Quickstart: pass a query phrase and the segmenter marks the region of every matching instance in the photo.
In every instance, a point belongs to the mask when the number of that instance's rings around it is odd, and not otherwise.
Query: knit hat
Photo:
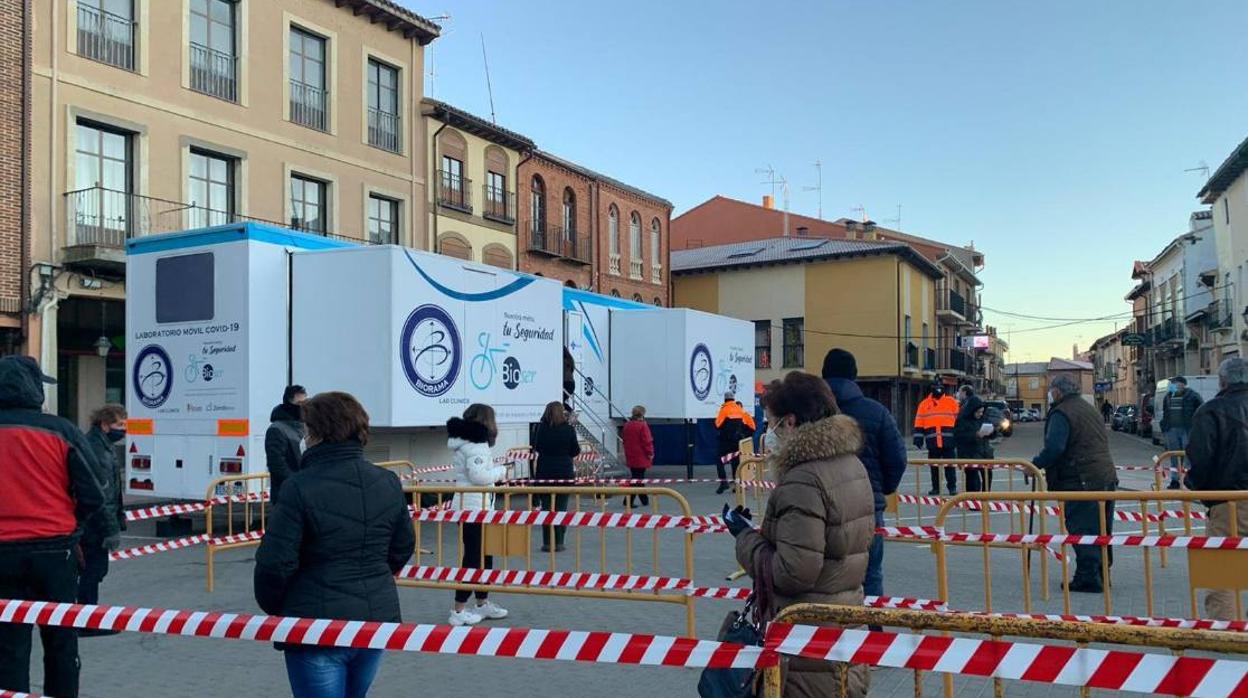
[[[827,379],[838,378],[852,380],[857,378],[858,372],[856,360],[853,354],[843,349],[835,348],[826,353],[822,368],[822,378]]]

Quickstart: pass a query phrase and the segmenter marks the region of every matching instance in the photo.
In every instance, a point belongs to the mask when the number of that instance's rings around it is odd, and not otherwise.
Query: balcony
[[[232,211],[215,210],[195,204],[94,187],[65,193],[65,245],[63,252],[64,264],[108,275],[124,275],[126,242],[131,239],[157,234],[243,222],[257,222],[289,228],[289,224],[236,214]],[[369,241],[349,236],[327,234],[323,236],[364,244]]]
[[[395,153],[401,153],[402,149],[401,132],[402,134],[401,115],[373,108],[369,108],[368,113],[368,142],[372,146]]]
[[[528,251],[578,264],[591,264],[591,242],[588,234],[579,234],[574,230],[570,231],[560,226],[539,224],[531,227]]]
[[[1160,323],[1154,326],[1150,331],[1153,346],[1157,346],[1169,343],[1176,343],[1181,344],[1186,340],[1185,333],[1182,326],[1176,318],[1166,318]]]
[[[643,278],[643,264],[642,260],[635,258],[631,258],[629,266],[629,275],[631,279],[640,280]]]
[[[617,253],[611,253],[609,256],[609,273],[617,276],[621,275],[621,255]]]
[[[936,350],[931,348],[924,349],[924,359],[922,367],[924,371],[934,372],[936,370],[937,356]]]
[[[196,43],[190,43],[190,85],[193,90],[231,102],[237,102],[238,97],[237,82],[237,57]]]
[[[1229,304],[1223,300],[1215,300],[1207,306],[1206,313],[1206,319],[1207,327],[1211,330],[1217,331],[1222,330],[1230,330],[1233,326],[1233,319],[1232,310]]]
[[[941,372],[957,373],[964,374],[970,372],[973,366],[973,360],[968,356],[966,352],[960,349],[952,349],[946,348],[938,350],[938,359],[937,370]]]
[[[328,131],[328,93],[325,89],[292,79],[290,83],[290,121],[314,129],[322,131]]]
[[[131,19],[92,7],[82,3],[77,4],[77,51],[81,56],[129,71],[133,71],[135,64],[135,22]]]
[[[945,289],[937,289],[937,318],[954,321],[958,323],[965,321],[967,311],[965,298],[960,294],[954,291]]]
[[[907,342],[905,350],[905,362],[904,364],[906,368],[915,369],[919,367],[920,348],[911,342]]]
[[[470,214],[472,213],[472,203],[470,194],[471,180],[456,173],[444,170],[438,170],[438,187],[437,196],[439,205],[451,209]]]
[[[655,284],[661,284],[663,280],[662,265],[656,262],[651,264],[651,282]]]
[[[488,185],[483,185],[483,210],[481,215],[486,219],[510,225],[515,224],[515,194],[498,187],[492,187]]]

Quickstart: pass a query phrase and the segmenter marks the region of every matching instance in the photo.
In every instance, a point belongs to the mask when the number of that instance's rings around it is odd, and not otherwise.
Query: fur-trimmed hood
[[[489,433],[485,426],[477,422],[467,421],[458,417],[451,417],[447,422],[448,443],[452,449],[458,448],[457,444],[451,443],[457,440],[468,443],[489,444]]]
[[[853,418],[843,414],[839,414],[828,418],[799,426],[789,438],[785,440],[775,456],[777,473],[781,474],[802,463],[848,455],[856,455],[862,450],[863,440],[861,430]]]

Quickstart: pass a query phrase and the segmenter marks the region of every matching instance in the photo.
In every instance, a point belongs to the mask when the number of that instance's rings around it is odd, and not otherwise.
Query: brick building
[[[29,3],[22,0],[0,0],[0,124],[4,124],[0,131],[0,355],[24,351],[25,317],[23,310],[26,281],[25,271],[29,266],[29,209],[28,186],[30,102],[29,78],[30,72]]]
[[[520,164],[518,179],[521,196],[518,219],[520,270],[560,280],[569,286],[667,307],[670,303],[669,235],[672,206],[671,202],[545,152],[538,151]]]

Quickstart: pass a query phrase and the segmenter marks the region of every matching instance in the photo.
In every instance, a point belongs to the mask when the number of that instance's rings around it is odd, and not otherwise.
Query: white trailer
[[[271,412],[287,384],[300,383],[311,393],[340,389],[354,394],[368,410],[373,429],[366,454],[375,461],[408,460],[421,465],[448,463],[444,422],[475,401],[495,406],[500,428],[498,450],[529,443],[529,424],[538,421],[546,405],[562,398],[562,355],[565,347],[575,359],[577,404],[595,417],[581,425],[613,451],[615,427],[633,404],[644,404],[659,420],[713,417],[725,390],[753,386],[752,324],[688,310],[660,309],[563,287],[553,280],[394,246],[365,247],[260,224],[248,223],[137,239],[127,244],[127,346],[129,426],[126,463],[128,492],[165,498],[199,499],[214,479],[266,472],[263,443]]]
[[[223,476],[265,472],[263,439],[270,409],[279,402],[287,379],[287,337],[288,257],[291,251],[336,248],[345,243],[265,225],[250,224],[134,239],[127,244],[127,279],[126,328],[128,433],[126,463],[128,492],[171,498],[202,498],[210,482]]]

